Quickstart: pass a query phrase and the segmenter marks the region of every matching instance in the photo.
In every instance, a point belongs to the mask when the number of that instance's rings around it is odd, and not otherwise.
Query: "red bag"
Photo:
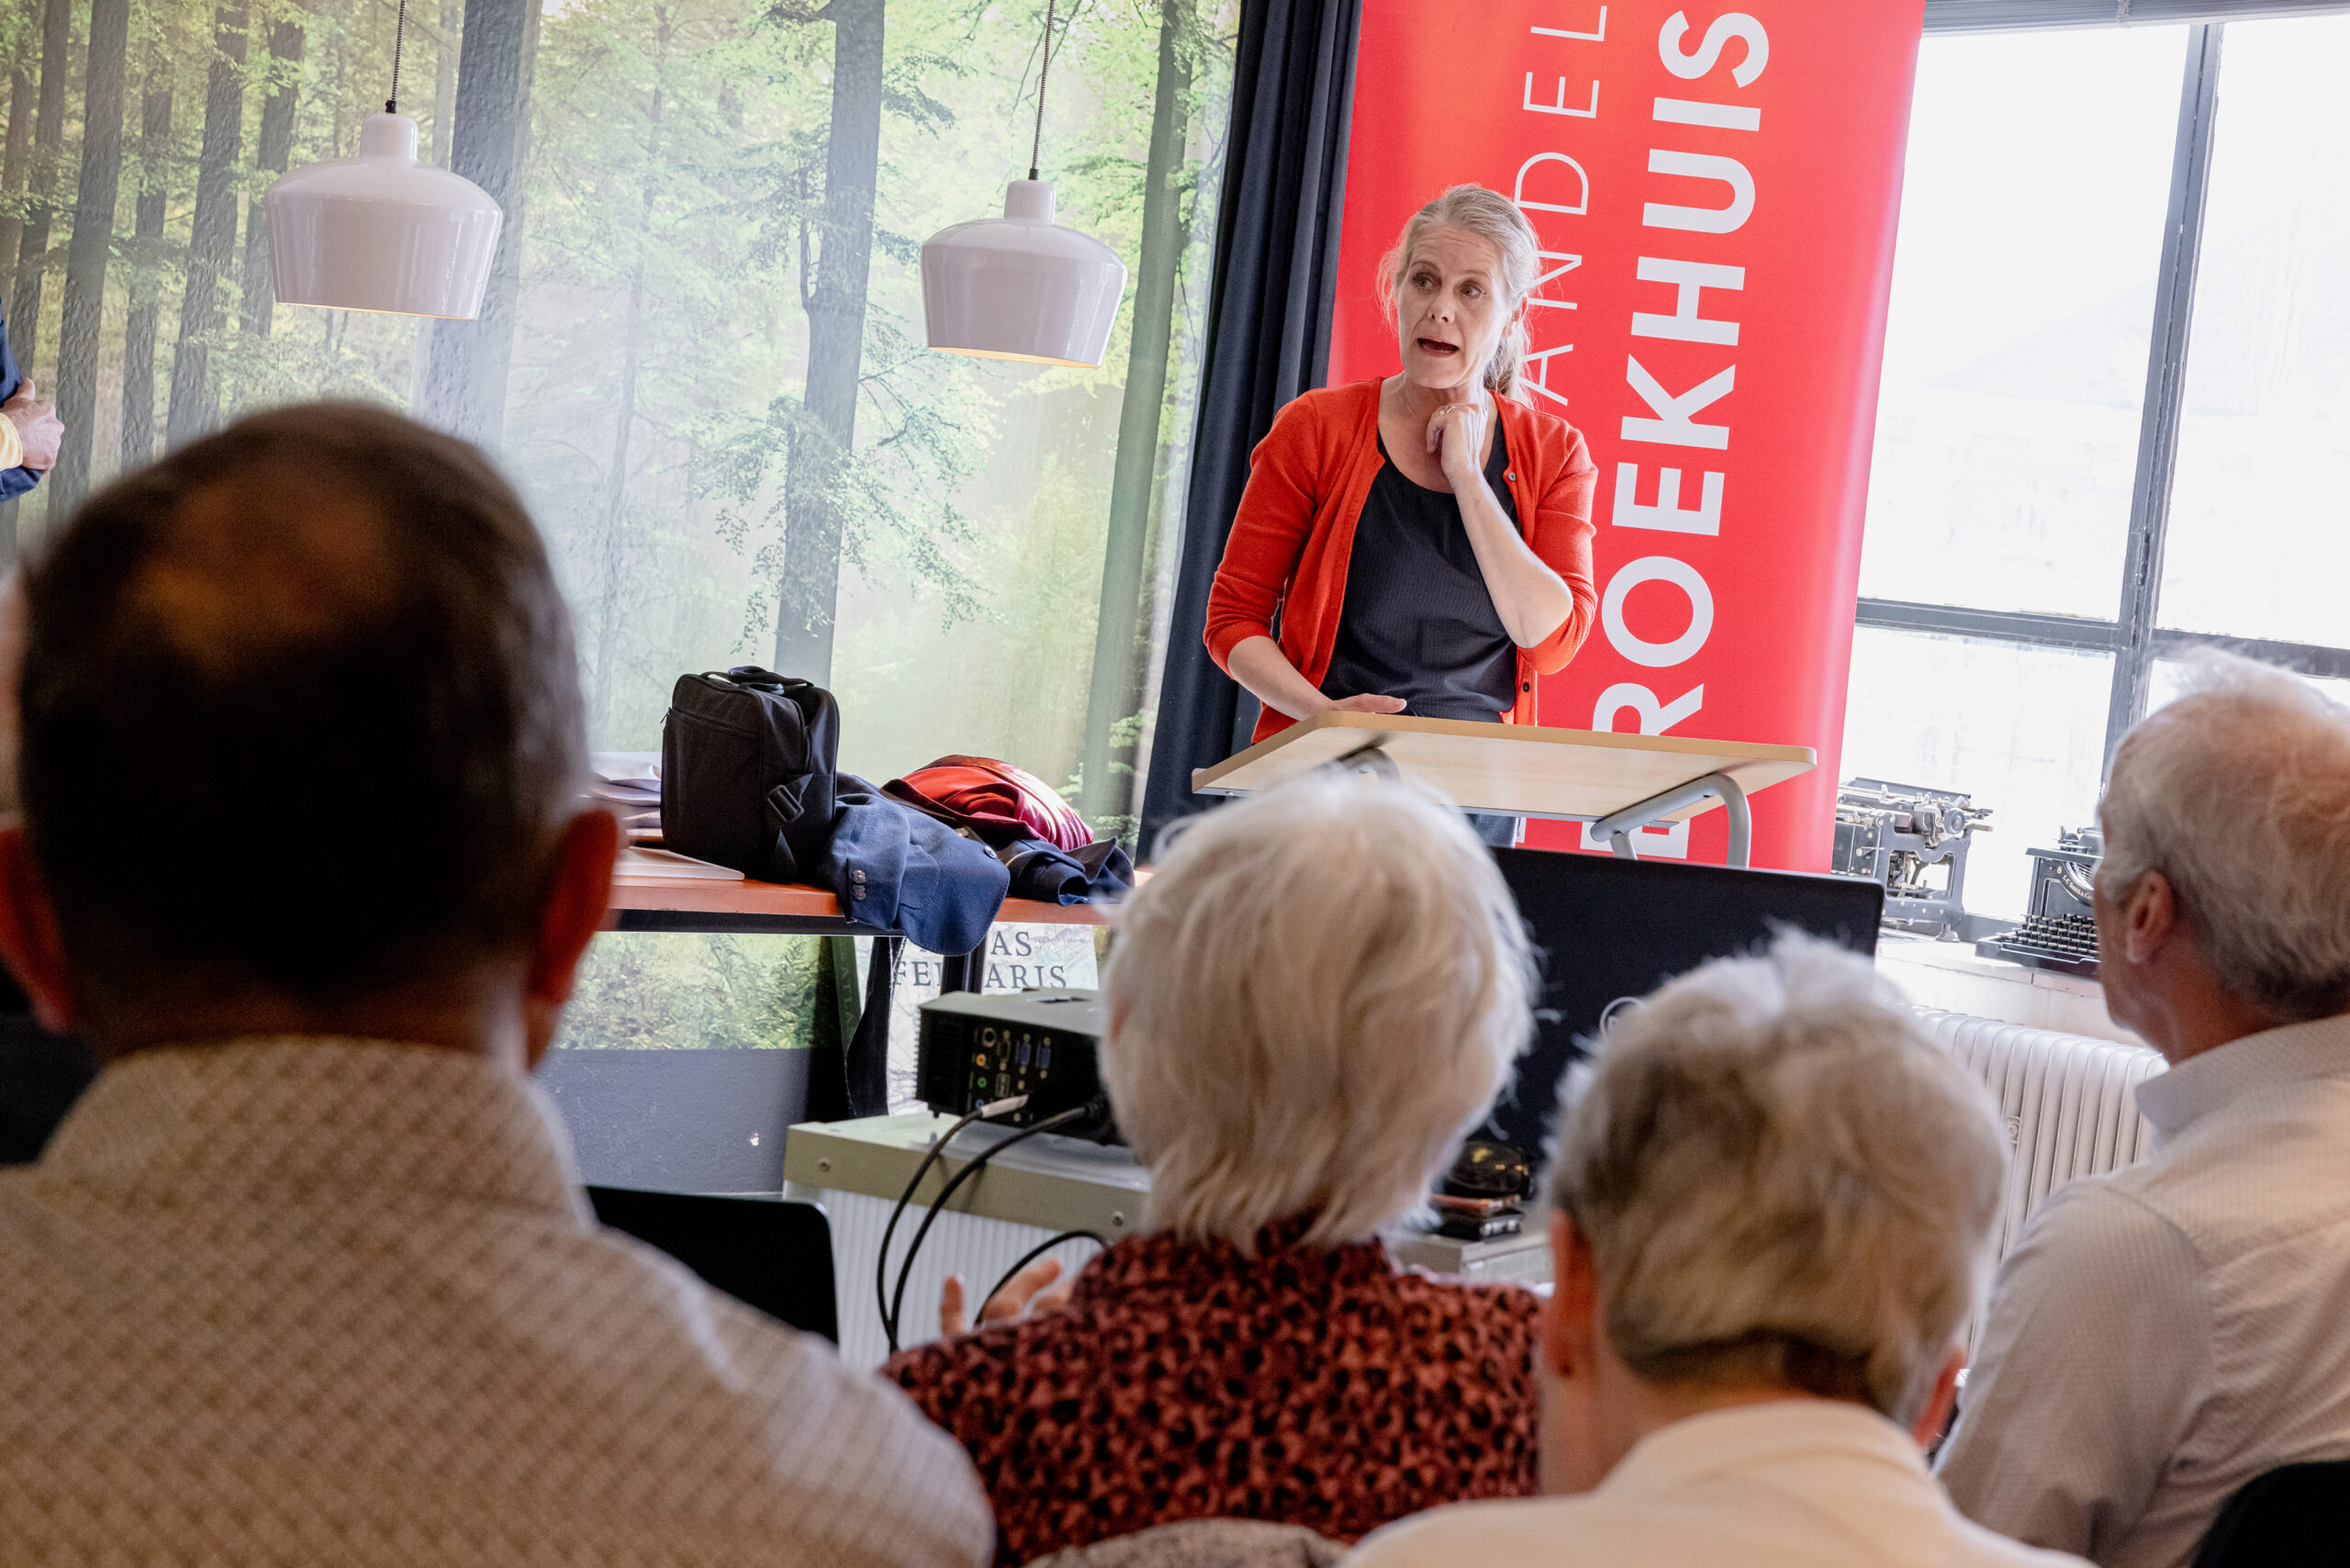
[[[974,830],[988,837],[990,827],[1009,836],[1041,839],[1062,850],[1078,850],[1092,841],[1092,834],[1076,811],[1037,777],[1012,764],[990,758],[957,755],[943,757],[897,781],[948,812],[968,820]]]

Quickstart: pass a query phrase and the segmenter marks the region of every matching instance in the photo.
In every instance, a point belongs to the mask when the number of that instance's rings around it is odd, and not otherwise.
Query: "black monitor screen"
[[[1580,1050],[1576,1040],[1596,1036],[1606,1009],[1622,999],[1639,997],[1709,958],[1752,951],[1783,924],[1809,932],[1862,954],[1874,955],[1883,901],[1882,886],[1857,879],[1531,850],[1503,849],[1494,852],[1536,945],[1543,978],[1536,1036],[1494,1112],[1494,1128],[1504,1140],[1542,1159],[1561,1076]]]

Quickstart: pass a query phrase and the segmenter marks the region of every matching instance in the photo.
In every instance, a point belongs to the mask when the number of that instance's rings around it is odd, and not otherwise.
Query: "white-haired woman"
[[[971,1452],[996,1506],[1002,1562],[1190,1518],[1246,1518],[1301,1525],[1343,1540],[1437,1503],[1529,1493],[1535,1484],[1534,1296],[1513,1287],[1473,1287],[1397,1271],[1376,1235],[1416,1207],[1497,1091],[1530,1030],[1528,963],[1522,926],[1505,883],[1457,811],[1408,790],[1360,778],[1309,779],[1198,819],[1125,907],[1105,980],[1110,1019],[1102,1068],[1119,1125],[1152,1177],[1144,1235],[1119,1241],[1087,1265],[1065,1306],[901,1354],[887,1370]]]
[[[1381,271],[1382,294],[1397,330],[1401,370],[1389,377],[1308,392],[1282,409],[1258,450],[1211,593],[1204,638],[1213,658],[1263,703],[1255,740],[1330,708],[1467,721],[1535,722],[1538,677],[1562,668],[1580,648],[1595,616],[1590,518],[1595,471],[1582,434],[1561,419],[1518,401],[1528,298],[1540,274],[1535,233],[1510,200],[1478,185],[1449,188],[1412,218]],[[1479,819],[1487,842],[1510,842],[1513,818]]]

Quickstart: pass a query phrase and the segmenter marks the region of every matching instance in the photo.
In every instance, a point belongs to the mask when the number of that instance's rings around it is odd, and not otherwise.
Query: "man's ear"
[[[1960,1378],[1967,1365],[1964,1348],[1954,1343],[1948,1350],[1927,1406],[1912,1427],[1912,1435],[1921,1450],[1930,1450],[1945,1430],[1956,1405]]]
[[[1548,1370],[1561,1379],[1589,1378],[1595,1364],[1596,1337],[1600,1331],[1597,1269],[1590,1245],[1566,1214],[1553,1211],[1550,1236],[1553,1263],[1553,1287],[1544,1307],[1540,1323],[1543,1358]]]
[[[578,967],[590,942],[608,918],[611,879],[621,842],[618,819],[609,812],[593,808],[576,816],[566,824],[557,842],[549,897],[541,919],[526,980],[527,1066],[533,1070],[553,1041],[564,1005],[570,999]]]
[[[26,991],[40,1025],[55,1035],[74,1033],[83,1022],[70,969],[52,905],[19,822],[0,825],[0,956]]]
[[[1557,1212],[1550,1226],[1554,1282],[1539,1321],[1540,1439],[1538,1467],[1540,1488],[1545,1495],[1565,1495],[1587,1493],[1600,1484],[1620,1455],[1606,1434],[1601,1293],[1593,1249],[1568,1215]]]
[[[2133,965],[2143,965],[2152,960],[2177,933],[2180,918],[2174,888],[2163,872],[2151,869],[2143,873],[2123,902],[2123,948],[2126,958]]]

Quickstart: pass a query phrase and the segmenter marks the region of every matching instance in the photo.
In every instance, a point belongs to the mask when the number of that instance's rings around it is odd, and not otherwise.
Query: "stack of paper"
[[[666,850],[631,846],[624,850],[614,874],[627,879],[745,880],[743,872]]]
[[[621,817],[623,827],[632,830],[659,830],[660,762],[659,753],[592,752],[590,797],[607,803]]]

